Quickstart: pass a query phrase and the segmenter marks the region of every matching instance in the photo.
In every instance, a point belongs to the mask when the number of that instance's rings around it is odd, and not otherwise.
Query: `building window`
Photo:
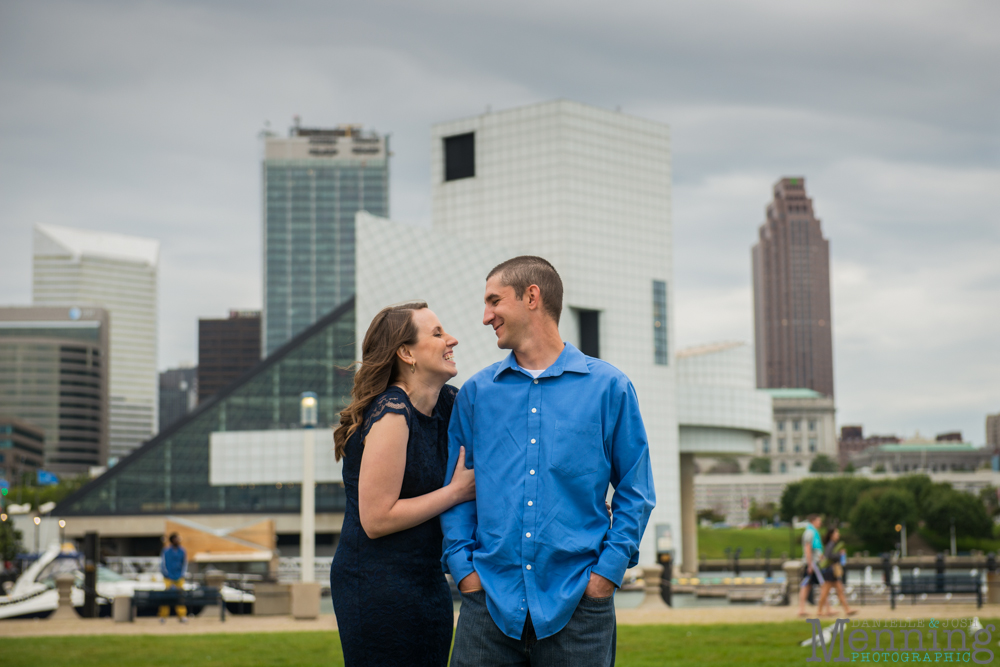
[[[785,430],[785,422],[780,420],[777,424],[777,426],[778,430],[783,431]]]
[[[763,438],[762,441],[762,452],[766,454],[767,453],[769,453],[770,449],[770,445],[769,438]]]
[[[787,467],[786,462],[782,461],[779,468],[781,473],[783,473],[787,472]]]
[[[814,420],[809,420],[808,425],[808,427],[810,431],[814,431],[816,430],[817,422]]]
[[[796,442],[794,445],[794,452],[796,453],[800,453],[801,451],[801,447],[800,443]]]
[[[800,420],[794,420],[793,423],[793,430],[798,431],[800,430],[800,426],[801,424]]]
[[[778,441],[778,452],[783,453],[785,450],[785,439],[783,438],[779,438]]]
[[[817,439],[815,438],[810,438],[809,441],[809,451],[813,453],[817,452]]]
[[[655,363],[659,365],[668,365],[667,315],[667,289],[666,282],[653,280],[653,324],[655,359]]]
[[[802,463],[801,461],[796,461],[795,464],[796,467],[801,467]]]
[[[444,180],[449,181],[475,177],[475,145],[474,132],[444,138]]]
[[[599,331],[599,311],[593,310],[576,309],[578,319],[579,333],[580,351],[591,357],[600,358]]]

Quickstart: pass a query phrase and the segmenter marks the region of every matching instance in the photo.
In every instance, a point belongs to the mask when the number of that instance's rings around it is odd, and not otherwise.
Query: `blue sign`
[[[7,480],[2,478],[0,478],[0,489],[7,489],[9,488],[9,484]]]
[[[37,470],[37,483],[40,485],[57,485],[59,481],[58,477],[54,474],[50,472],[42,470]]]

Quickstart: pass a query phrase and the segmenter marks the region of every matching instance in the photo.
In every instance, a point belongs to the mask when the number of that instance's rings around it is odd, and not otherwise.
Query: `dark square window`
[[[578,309],[577,311],[580,335],[580,351],[586,355],[596,358],[600,358],[599,332],[599,311]]]
[[[444,138],[444,181],[475,177],[475,146],[474,133],[470,133],[456,135]]]

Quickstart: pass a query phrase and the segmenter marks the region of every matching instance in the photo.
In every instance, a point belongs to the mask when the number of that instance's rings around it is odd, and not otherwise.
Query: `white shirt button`
[[[527,506],[532,506],[534,502],[529,500],[527,504],[529,505]]]
[[[534,380],[533,381],[534,384],[538,384],[538,380],[536,379]]]
[[[528,471],[530,475],[534,475],[536,470],[532,469]]]
[[[535,444],[536,443],[536,439],[532,439],[530,440],[531,444]]]
[[[537,409],[536,408],[532,408],[531,411],[532,413],[536,413],[537,411]]]
[[[529,570],[533,569],[531,568],[533,567],[529,564],[530,565],[526,565],[526,569]]]
[[[530,538],[532,533],[528,532],[526,533],[526,537]]]

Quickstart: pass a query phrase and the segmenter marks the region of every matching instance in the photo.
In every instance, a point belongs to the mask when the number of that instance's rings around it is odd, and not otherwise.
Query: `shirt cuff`
[[[617,587],[621,587],[625,572],[628,568],[629,561],[629,557],[622,554],[607,546],[603,551],[600,556],[597,564],[593,567],[592,572],[601,576],[609,580]]]
[[[446,562],[448,570],[457,585],[466,577],[475,571],[467,551],[462,550],[447,557]]]

